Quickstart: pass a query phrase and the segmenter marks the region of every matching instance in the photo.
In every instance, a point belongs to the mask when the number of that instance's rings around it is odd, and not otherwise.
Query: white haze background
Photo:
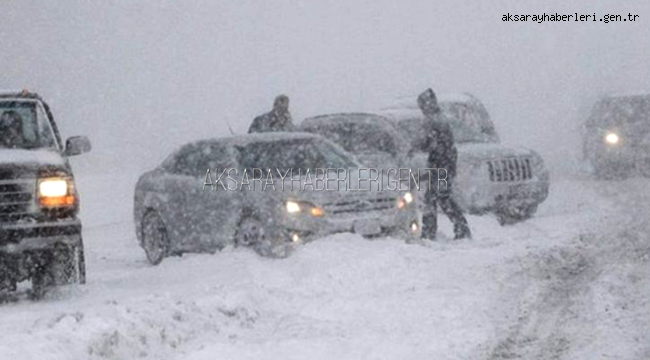
[[[441,91],[470,91],[485,102],[505,143],[533,147],[545,156],[555,174],[574,167],[579,151],[579,124],[596,96],[606,92],[649,91],[650,70],[650,2],[644,1],[436,1],[248,1],[61,1],[3,0],[0,7],[0,88],[28,88],[42,94],[51,103],[64,136],[87,134],[94,145],[94,152],[75,161],[77,166],[97,173],[127,167],[137,171],[151,168],[173,149],[186,141],[228,134],[227,121],[239,134],[246,131],[253,116],[268,110],[276,93],[290,94],[294,121],[320,113],[379,109],[397,96],[415,94],[429,86]],[[516,14],[560,13],[641,15],[636,22],[585,22],[513,23],[500,20],[507,13]]]

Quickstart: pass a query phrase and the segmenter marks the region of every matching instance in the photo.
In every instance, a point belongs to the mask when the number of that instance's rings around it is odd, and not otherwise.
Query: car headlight
[[[611,132],[606,135],[604,139],[605,139],[605,142],[609,144],[614,145],[618,143],[620,139],[618,135],[618,134]]]
[[[307,202],[288,200],[285,205],[287,213],[293,214],[304,213],[310,215],[314,217],[321,217],[326,214],[322,208]]]
[[[402,209],[414,201],[414,197],[412,193],[408,192],[398,198],[397,200],[397,204],[396,204],[398,209]]]
[[[75,205],[77,201],[74,191],[74,187],[71,181],[65,178],[59,177],[52,177],[48,178],[39,179],[38,186],[38,201],[40,206],[45,207],[66,207]]]

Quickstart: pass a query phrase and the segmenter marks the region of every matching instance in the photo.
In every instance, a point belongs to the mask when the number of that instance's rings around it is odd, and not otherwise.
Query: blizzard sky
[[[288,93],[295,122],[312,115],[330,112],[376,110],[399,96],[416,94],[428,86],[440,91],[470,91],[484,101],[505,143],[528,146],[540,151],[557,172],[570,167],[578,148],[578,125],[598,95],[610,92],[650,92],[650,1],[520,1],[516,0],[468,1],[415,1],[353,0],[296,1],[290,0],[186,1],[154,0],[128,1],[67,1],[3,0],[0,4],[0,88],[27,88],[40,93],[51,103],[64,136],[88,134],[95,148],[79,165],[101,171],[127,164],[144,170],[153,167],[173,149],[192,139],[228,135],[227,122],[239,133],[245,133],[253,117],[268,110],[276,93]],[[504,14],[539,14],[543,12],[565,14],[638,14],[637,22],[506,23],[501,20]]]

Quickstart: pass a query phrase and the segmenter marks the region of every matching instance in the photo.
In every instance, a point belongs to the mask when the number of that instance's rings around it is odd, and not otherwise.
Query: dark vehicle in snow
[[[637,172],[650,177],[650,94],[644,95],[630,95],[610,96],[603,98],[595,103],[584,127],[583,138],[583,145],[584,157],[588,160],[597,176],[603,178],[619,178]]]
[[[355,175],[360,165],[335,144],[319,136],[305,133],[265,133],[198,141],[184,146],[169,156],[160,166],[142,175],[136,185],[134,203],[134,215],[138,240],[152,265],[160,263],[165,256],[190,252],[214,252],[229,244],[250,247],[263,256],[285,257],[300,244],[332,233],[353,232],[366,236],[389,234],[403,235],[407,240],[419,238],[421,217],[411,193],[394,191],[380,191],[366,182],[361,183],[363,191],[348,191],[342,184],[328,186],[328,190],[321,190],[326,184],[317,182],[317,169],[350,169],[349,176]],[[343,174],[330,174],[329,178],[343,178]],[[245,179],[260,179],[246,186]],[[207,175],[208,168],[215,176]],[[358,180],[347,180],[354,185]]]
[[[33,294],[38,297],[50,286],[85,282],[84,251],[81,230],[81,223],[77,216],[79,201],[72,170],[67,158],[90,150],[90,143],[86,137],[69,137],[64,146],[49,106],[36,93],[22,92],[0,92],[0,291],[14,291],[19,282],[31,279]]]
[[[473,214],[495,213],[500,224],[509,224],[528,219],[536,212],[538,205],[547,198],[549,190],[549,174],[543,160],[535,151],[526,148],[506,146],[500,143],[499,137],[484,105],[475,97],[467,93],[457,94],[443,94],[438,95],[439,106],[452,127],[458,153],[454,197],[460,206],[466,211]],[[381,115],[391,120],[399,133],[410,143],[415,140],[426,119],[419,108],[415,97],[400,98],[395,104],[382,110]],[[426,168],[426,154],[415,155],[414,161],[408,165],[413,168]]]
[[[392,122],[380,115],[368,113],[340,113],[312,117],[303,120],[300,125],[302,131],[320,135],[332,141],[354,156],[362,165],[377,169],[382,168],[386,169],[403,167],[408,144],[399,134]]]

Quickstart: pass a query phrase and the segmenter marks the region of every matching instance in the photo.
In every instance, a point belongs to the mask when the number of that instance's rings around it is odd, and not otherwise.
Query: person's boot
[[[454,240],[458,240],[466,238],[471,239],[471,232],[469,226],[466,224],[454,224],[454,231],[455,235]]]
[[[431,241],[436,241],[437,225],[437,219],[435,214],[426,214],[426,212],[423,216],[421,237],[424,239],[427,239]]]

